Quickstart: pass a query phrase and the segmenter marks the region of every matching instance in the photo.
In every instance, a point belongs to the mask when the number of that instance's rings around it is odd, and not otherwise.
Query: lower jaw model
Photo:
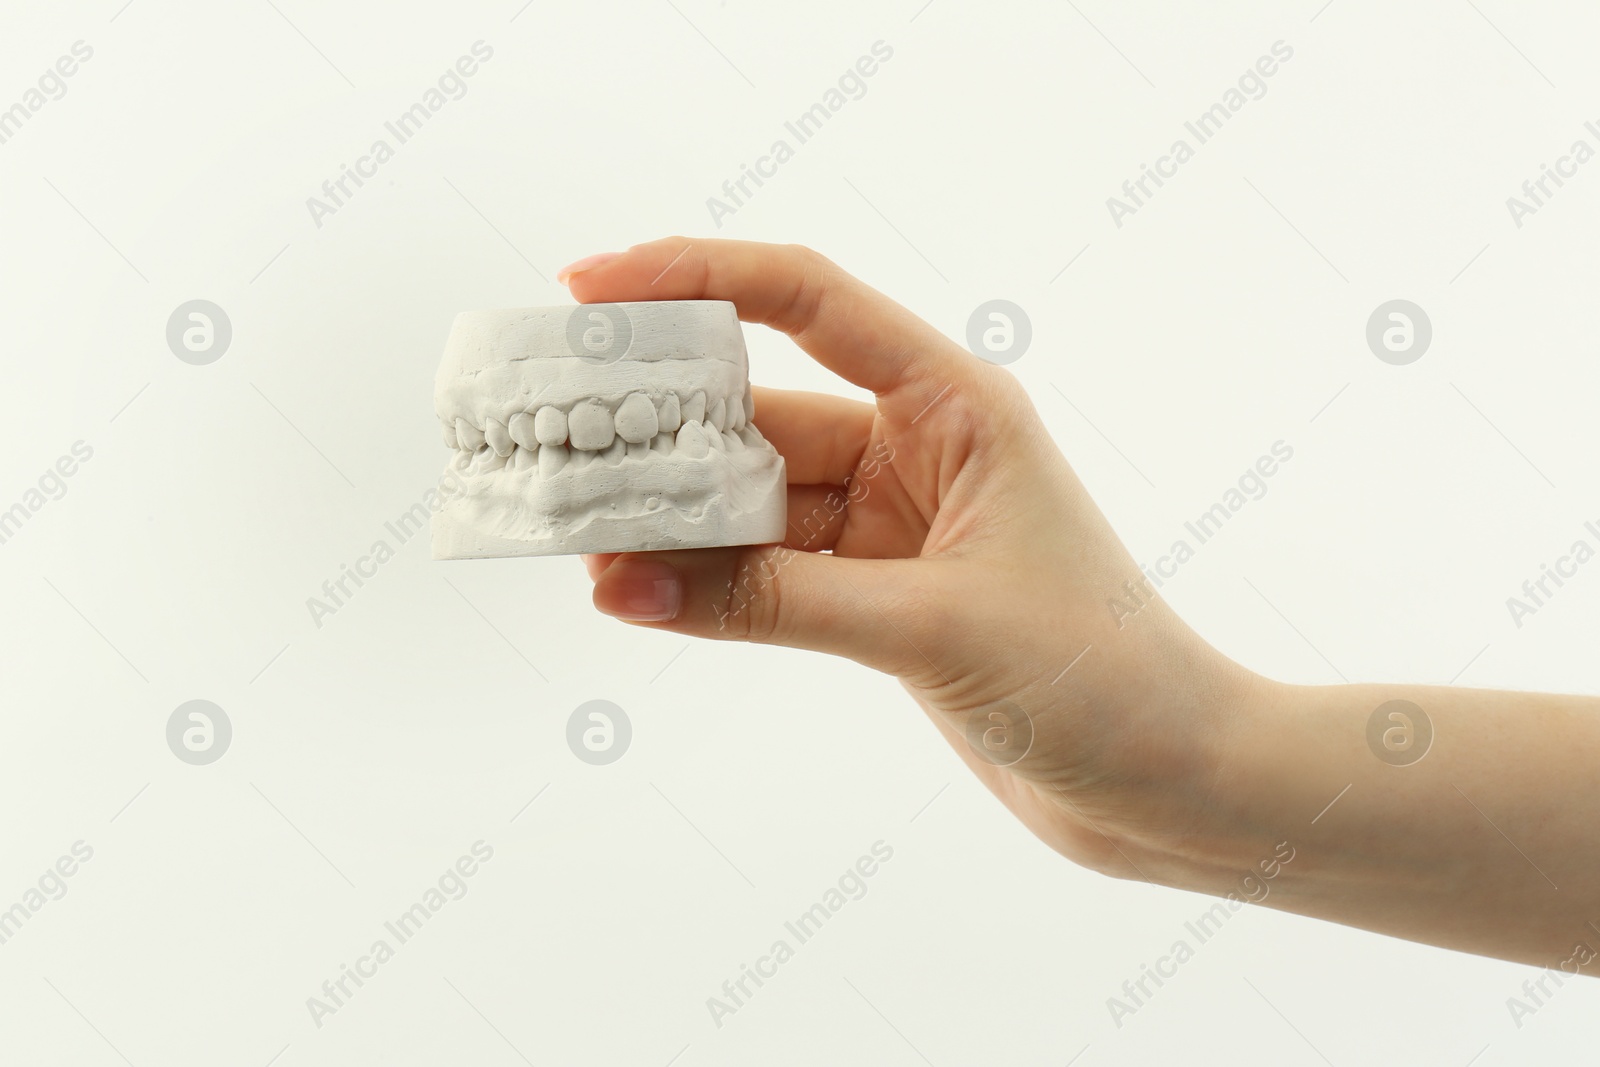
[[[733,305],[722,301],[670,301],[470,312],[457,316],[436,381],[436,408],[451,455],[441,483],[441,504],[431,523],[434,559],[666,550],[779,542],[784,538],[786,495],[784,462],[754,426],[744,341]]]

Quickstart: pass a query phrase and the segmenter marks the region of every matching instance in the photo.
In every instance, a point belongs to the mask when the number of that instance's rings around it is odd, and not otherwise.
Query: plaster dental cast
[[[733,304],[722,301],[673,301],[464,313],[457,317],[436,382],[436,409],[451,458],[444,474],[464,481],[464,491],[448,495],[432,523],[434,558],[448,559],[740,545],[780,541],[785,529],[784,463],[755,427],[744,340]]]
[[[1024,390],[1006,369],[986,363],[822,256],[800,247],[675,237],[576,262],[559,274],[578,301],[729,300],[742,320],[779,329],[822,365],[871,395],[871,400],[755,388],[752,399],[761,434],[784,459],[790,543],[588,556],[595,607],[631,624],[693,636],[776,644],[840,655],[895,676],[978,777],[1036,835],[1069,859],[1106,874],[1225,896],[1284,841],[1295,848],[1262,905],[1444,947],[1588,975],[1600,967],[1600,698],[1397,684],[1299,686],[1268,679],[1218,653],[1157,597],[1123,628],[1108,606],[1140,571],[1048,435]],[[1385,760],[1368,740],[1373,717],[1400,700],[1428,717],[1432,745],[1415,762]],[[795,517],[815,515],[830,494],[850,500],[816,536],[796,536]],[[743,574],[764,568],[769,580],[735,613],[728,603]],[[863,460],[889,452],[866,494],[845,494]]]

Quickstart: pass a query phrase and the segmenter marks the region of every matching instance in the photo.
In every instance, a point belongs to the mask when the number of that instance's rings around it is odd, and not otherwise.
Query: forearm
[[[1544,966],[1600,968],[1600,702],[1595,698],[1389,685],[1298,687],[1261,683],[1241,702],[1213,753],[1207,813],[1199,835],[1162,844],[1177,883],[1207,892],[1238,894],[1242,877],[1253,872],[1268,906],[1441,946]],[[1416,759],[1422,723],[1414,713],[1408,751],[1406,721],[1382,715],[1369,745],[1369,722],[1375,710],[1396,699],[1421,707],[1434,733],[1425,755]],[[1263,865],[1285,841],[1294,857],[1264,880]]]

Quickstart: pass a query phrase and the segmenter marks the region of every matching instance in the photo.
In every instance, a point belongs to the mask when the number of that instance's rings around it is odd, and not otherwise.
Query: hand
[[[1217,653],[1179,620],[1149,587],[1046,433],[1023,390],[1007,372],[978,360],[899,306],[805,248],[674,238],[576,264],[561,275],[581,302],[698,298],[731,300],[743,319],[782,329],[820,363],[874,395],[874,404],[806,393],[758,390],[756,423],[788,462],[790,535],[785,545],[590,557],[596,607],[629,622],[695,636],[769,642],[843,655],[896,676],[976,774],[1036,835],[1073,860],[1105,873],[1208,892],[1453,948],[1592,975],[1600,964],[1600,851],[1592,813],[1599,809],[1600,699],[1393,685],[1288,686],[1257,677]],[[1432,747],[1424,759],[1394,761],[1370,746],[1367,724],[1401,699],[1431,718]]]
[[[822,365],[875,395],[871,404],[830,395],[757,389],[755,422],[787,462],[789,537],[783,545],[588,557],[597,609],[635,624],[695,636],[775,643],[842,655],[897,677],[988,787],[1043,840],[1076,861],[1113,874],[1143,877],[1168,849],[1144,839],[1176,839],[1201,830],[1219,720],[1252,678],[1199,640],[1146,588],[1147,606],[1124,627],[1106,605],[1143,578],[1054,445],[1021,387],[1009,373],[974,357],[901,307],[806,248],[674,237],[579,263],[561,275],[580,302],[719,298],[734,302],[742,319],[783,330]]]

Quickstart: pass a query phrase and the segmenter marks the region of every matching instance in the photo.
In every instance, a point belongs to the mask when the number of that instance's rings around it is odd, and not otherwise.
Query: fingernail
[[[626,560],[615,563],[604,572],[593,591],[594,606],[601,612],[624,621],[645,622],[666,622],[678,616],[682,600],[682,579],[674,568],[664,563],[645,560]]]
[[[597,267],[620,256],[621,252],[605,252],[591,255],[580,259],[557,271],[557,282],[565,285],[572,275],[587,270]]]

